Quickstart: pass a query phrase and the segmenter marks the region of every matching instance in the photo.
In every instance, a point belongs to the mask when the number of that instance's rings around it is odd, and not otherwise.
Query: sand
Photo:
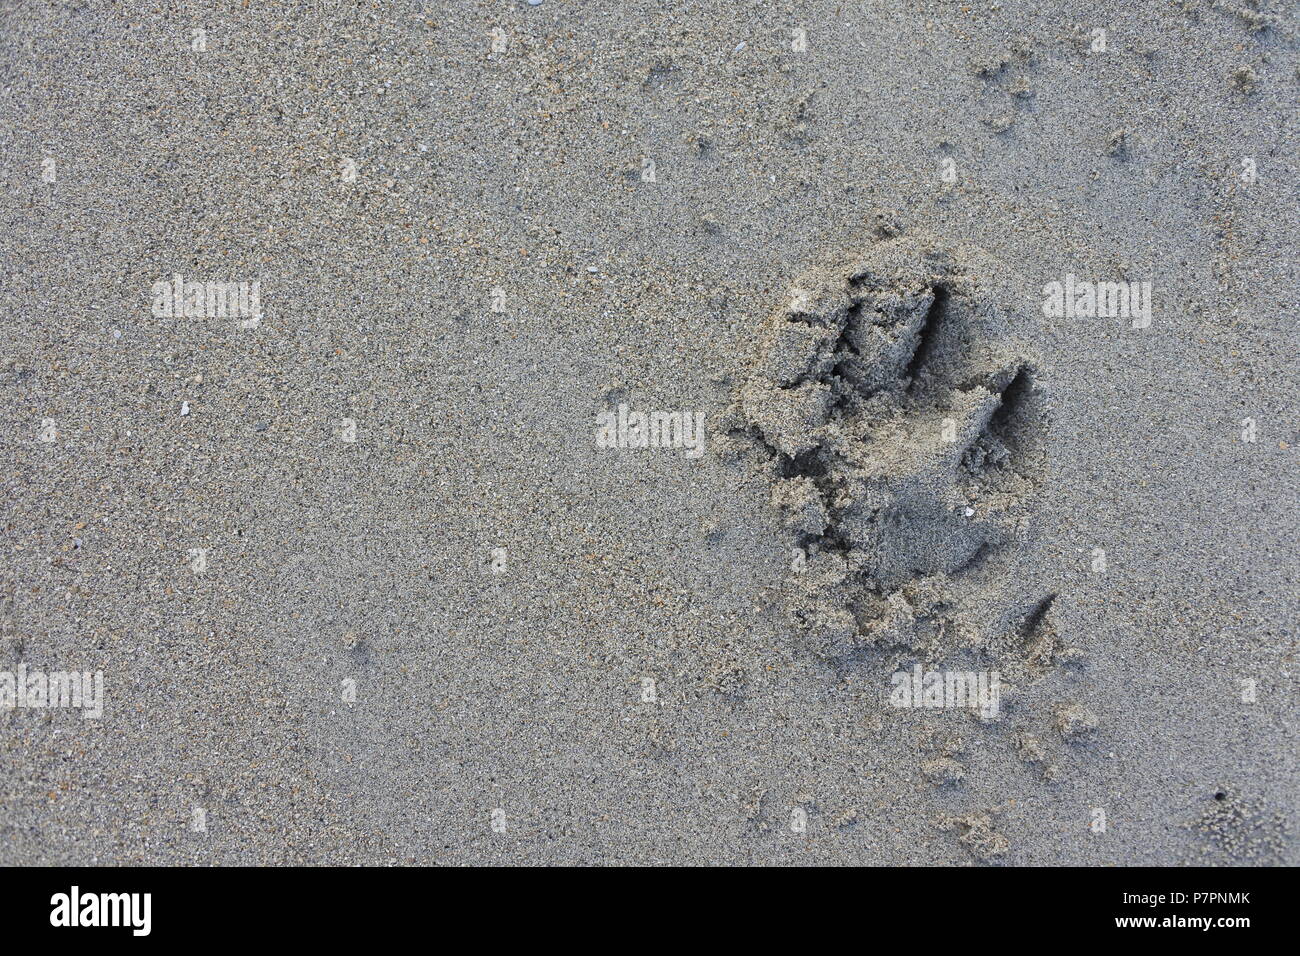
[[[648,3],[247,3],[9,5],[0,16],[3,203],[0,383],[5,510],[0,572],[0,864],[1298,864],[1296,402],[1298,12],[1279,0],[1094,3]],[[103,709],[4,704],[4,674],[103,673]],[[986,708],[923,693],[930,672],[981,676]]]

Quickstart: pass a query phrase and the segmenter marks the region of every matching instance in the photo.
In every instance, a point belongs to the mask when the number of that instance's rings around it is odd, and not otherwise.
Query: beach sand
[[[102,716],[47,705],[0,708],[0,864],[1297,864],[1297,341],[1298,9],[1279,0],[1039,3],[511,3],[219,4],[9,4],[0,16],[4,282],[0,286],[0,441],[6,500],[0,567],[0,673],[103,672]],[[997,674],[998,708],[897,706],[895,673]],[[637,412],[703,430],[638,448]],[[1123,282],[1131,309],[1088,309],[1082,289]],[[1077,297],[1054,309],[1054,282]]]

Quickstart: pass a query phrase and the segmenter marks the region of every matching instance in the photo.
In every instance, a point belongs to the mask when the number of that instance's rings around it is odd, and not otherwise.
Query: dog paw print
[[[818,653],[829,658],[845,657],[866,646],[905,646],[938,657],[970,646],[1013,661],[1031,673],[1050,664],[1059,650],[1051,617],[1055,595],[1036,593],[1021,584],[1012,559],[1028,532],[1030,507],[1045,474],[1048,410],[1034,356],[1010,334],[1010,295],[995,282],[999,269],[970,252],[961,259],[924,238],[896,237],[800,278],[766,327],[758,361],[738,393],[733,430],[755,441],[772,485],[771,499],[802,554],[789,583],[787,606],[792,621]]]

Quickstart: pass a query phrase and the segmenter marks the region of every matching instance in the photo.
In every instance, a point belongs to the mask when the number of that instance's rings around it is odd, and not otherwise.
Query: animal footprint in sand
[[[796,283],[788,301],[769,319],[759,359],[742,387],[733,414],[734,430],[755,440],[773,486],[772,500],[802,551],[789,584],[788,610],[817,653],[829,658],[845,657],[866,646],[906,646],[933,658],[974,647],[1032,670],[1050,663],[1057,650],[1049,614],[1055,596],[1031,592],[1018,582],[1012,545],[1028,536],[1026,507],[1044,476],[1048,408],[1030,351],[1009,333],[1007,303],[1013,301],[995,264],[973,252],[957,255],[923,239],[899,238],[878,242],[869,252],[811,272]]]

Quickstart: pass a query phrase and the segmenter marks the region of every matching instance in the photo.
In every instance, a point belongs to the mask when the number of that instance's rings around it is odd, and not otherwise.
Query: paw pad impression
[[[903,645],[939,657],[968,646],[1027,662],[1050,662],[1054,649],[1050,613],[1053,596],[1026,592],[1017,582],[1007,551],[1028,532],[1027,508],[1044,475],[1048,408],[1031,351],[1011,334],[1010,295],[999,266],[974,252],[953,253],[924,238],[902,237],[879,242],[866,252],[814,270],[797,281],[787,301],[767,321],[758,360],[742,385],[734,413],[738,429],[757,442],[773,483],[771,501],[806,556],[789,582],[788,609],[792,620],[820,655],[836,659],[865,646]]]

